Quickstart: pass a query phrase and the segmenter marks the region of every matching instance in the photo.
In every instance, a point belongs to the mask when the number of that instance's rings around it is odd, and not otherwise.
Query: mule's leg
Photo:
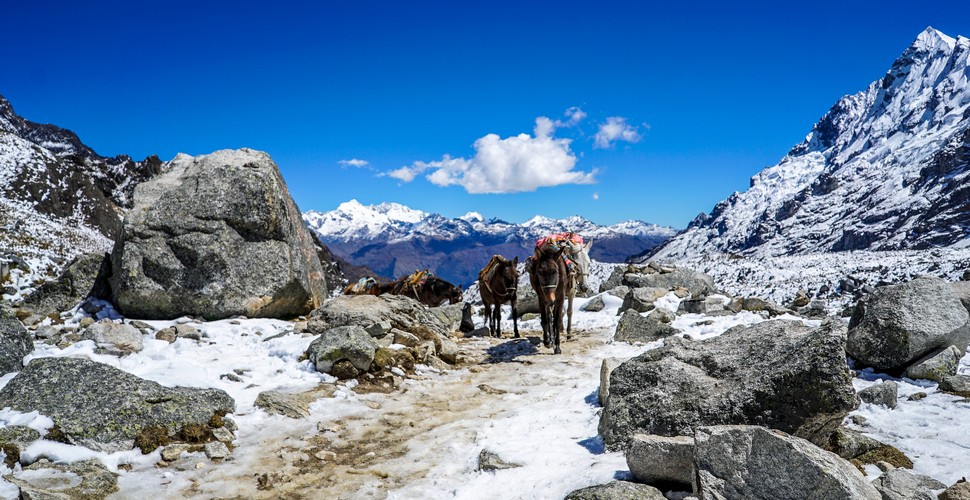
[[[514,297],[510,302],[514,328],[514,338],[521,338],[519,332],[517,325],[517,320],[518,314],[517,310],[516,301]]]
[[[501,318],[502,304],[498,303],[495,307],[494,313],[495,317],[495,322],[497,334],[496,337],[500,338],[502,337],[501,330]]]
[[[554,354],[561,354],[560,342],[561,338],[563,311],[563,305],[561,301],[558,301],[554,307],[555,320],[554,325],[555,325],[554,334]]]
[[[542,305],[540,310],[541,316],[541,323],[543,331],[543,345],[547,348],[552,347],[552,331],[553,327],[552,322],[554,321],[554,317],[552,317],[552,305]]]
[[[491,322],[491,306],[487,301],[483,301],[484,305],[484,314],[485,322],[484,326],[488,328],[489,336],[493,336],[493,332]]]
[[[568,296],[567,322],[566,337],[566,341],[571,340],[571,324],[573,313],[573,305],[575,294],[575,289]]]

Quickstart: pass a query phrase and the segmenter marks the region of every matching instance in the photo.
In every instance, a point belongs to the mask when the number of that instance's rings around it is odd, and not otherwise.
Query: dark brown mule
[[[439,306],[446,300],[451,304],[455,304],[461,301],[463,297],[461,286],[456,286],[432,274],[427,269],[401,278],[394,282],[389,293],[406,296],[432,307]]]
[[[564,303],[567,293],[567,284],[570,280],[566,265],[562,258],[563,248],[548,251],[537,248],[534,256],[530,258],[526,266],[530,276],[530,282],[537,295],[540,308],[541,323],[543,330],[543,342],[546,348],[554,346],[554,354],[561,354],[560,339],[562,330],[563,310]]]
[[[344,288],[342,293],[345,295],[379,295],[389,292],[393,286],[393,283],[380,283],[374,278],[369,276],[362,278],[357,282],[349,285]]]
[[[486,320],[492,337],[501,337],[501,307],[503,303],[509,302],[511,306],[511,312],[513,321],[515,338],[520,338],[517,323],[517,287],[519,279],[519,274],[516,268],[518,261],[518,256],[511,261],[499,255],[493,255],[489,263],[479,274],[479,291],[484,304]]]

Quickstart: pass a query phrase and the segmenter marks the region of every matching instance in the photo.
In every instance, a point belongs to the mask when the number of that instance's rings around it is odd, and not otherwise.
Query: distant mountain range
[[[765,169],[752,178],[750,188],[717,204],[710,214],[699,215],[683,233],[672,239],[648,258],[675,260],[691,259],[718,254],[763,257],[852,250],[891,250],[970,246],[970,83],[970,40],[961,36],[955,39],[929,27],[899,57],[884,76],[870,84],[866,90],[840,99],[819,121],[801,144],[796,145],[777,165]]]
[[[314,211],[304,212],[304,219],[326,245],[337,255],[355,264],[366,266],[383,276],[395,278],[419,269],[428,268],[446,280],[467,285],[477,279],[477,274],[493,254],[524,258],[532,253],[536,239],[554,232],[574,231],[594,241],[590,254],[593,259],[606,262],[619,262],[656,246],[677,233],[675,229],[633,220],[603,227],[577,215],[558,220],[537,216],[521,224],[494,219],[486,220],[480,213],[472,212],[454,219],[413,209],[393,202],[366,206],[354,200],[340,204],[335,210],[323,213]]]

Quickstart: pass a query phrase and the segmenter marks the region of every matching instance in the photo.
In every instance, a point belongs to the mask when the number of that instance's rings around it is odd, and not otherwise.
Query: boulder
[[[965,280],[951,283],[949,284],[965,308],[970,312],[970,281]]]
[[[540,312],[540,308],[537,294],[528,281],[524,284],[520,282],[517,291],[517,300],[516,304],[518,313],[520,318],[527,314],[537,314]]]
[[[519,464],[508,462],[503,459],[493,452],[484,449],[480,452],[478,460],[479,464],[478,470],[489,471],[501,470],[521,467],[521,465]]]
[[[755,297],[748,297],[743,299],[742,309],[748,311],[755,312],[768,310],[771,304],[766,300]]]
[[[262,409],[271,414],[277,414],[292,418],[302,418],[310,416],[309,405],[322,398],[332,396],[335,390],[335,385],[325,384],[320,387],[308,391],[297,393],[279,391],[275,390],[265,391],[258,394],[253,406]]]
[[[681,331],[673,327],[668,323],[661,322],[655,317],[645,317],[641,315],[633,309],[628,309],[621,317],[618,322],[614,336],[614,340],[631,343],[636,342],[648,343],[680,332]]]
[[[574,491],[566,495],[565,500],[667,500],[661,491],[651,486],[624,481],[614,481],[603,485],[592,486]]]
[[[600,433],[610,448],[621,448],[637,433],[671,436],[691,436],[698,426],[729,424],[753,424],[780,429],[822,445],[843,419],[857,404],[845,358],[845,325],[839,321],[828,321],[815,329],[794,321],[773,320],[750,326],[737,326],[717,337],[702,341],[687,340],[676,336],[666,338],[664,347],[651,350],[622,364],[613,371],[610,380],[610,393],[599,423]]]
[[[660,274],[634,274],[628,273],[624,275],[622,284],[635,288],[642,287],[650,287],[671,290],[682,287],[687,289],[693,297],[699,297],[715,291],[715,285],[712,277],[703,273],[683,268],[678,268],[672,272]]]
[[[895,468],[884,472],[880,477],[874,480],[872,484],[881,495],[882,500],[937,500],[937,496],[930,491],[945,489],[946,485],[928,476],[916,474],[904,469]]]
[[[891,381],[884,381],[859,391],[858,395],[861,401],[872,404],[883,405],[892,409],[897,407],[898,387],[896,383]]]
[[[101,299],[110,298],[110,289],[107,281],[111,271],[109,255],[101,252],[80,255],[71,262],[55,280],[46,282],[36,289],[24,299],[24,307],[42,315],[57,313],[72,309],[89,296]]]
[[[380,296],[364,295],[342,295],[326,301],[322,306],[311,313],[308,322],[308,331],[312,333],[322,333],[330,329],[341,326],[357,326],[366,327],[375,323],[388,322],[392,328],[416,334],[419,330],[445,336],[451,333],[452,328],[438,316],[432,313],[432,309],[411,298],[399,295],[384,294]]]
[[[723,312],[727,310],[726,305],[727,298],[722,296],[706,296],[708,297],[693,299],[686,299],[680,302],[680,306],[686,313],[701,314],[714,314]]]
[[[609,394],[609,384],[610,376],[613,370],[622,363],[626,359],[616,358],[604,358],[601,364],[600,377],[600,384],[598,390],[598,401],[601,406],[605,405]]]
[[[98,451],[114,452],[131,449],[137,436],[146,428],[163,426],[172,435],[190,425],[206,426],[213,415],[231,413],[235,404],[232,398],[222,390],[175,387],[167,388],[155,382],[142,379],[107,365],[81,358],[39,358],[33,360],[0,391],[0,407],[8,407],[23,412],[37,411],[51,418],[68,443],[88,447]]]
[[[662,308],[656,308],[648,313],[646,317],[657,321],[661,323],[669,324],[676,320],[676,313],[665,308],[661,307]]]
[[[276,165],[265,152],[243,149],[221,151],[193,158],[183,156],[171,163],[171,169],[159,176],[136,187],[133,199],[134,206],[125,218],[121,237],[117,239],[111,258],[112,265],[111,290],[115,307],[126,316],[150,319],[170,319],[187,315],[215,320],[234,316],[287,318],[306,314],[319,305],[327,295],[326,284],[313,241]]]
[[[627,310],[633,310],[637,312],[646,312],[654,309],[654,302],[668,293],[667,289],[651,287],[631,289],[624,298],[618,312],[622,313]]]
[[[880,493],[869,484],[858,469],[847,461],[804,440],[779,431],[756,426],[726,426],[698,427],[695,437],[695,453],[694,462],[697,472],[695,490],[702,500],[745,498],[753,500],[800,499],[845,499],[880,500]]]
[[[606,292],[622,285],[623,281],[623,276],[626,271],[626,266],[616,266],[613,270],[608,278],[600,284],[598,291],[601,293]]]
[[[429,308],[429,313],[437,318],[439,322],[443,325],[447,331],[458,331],[463,317],[463,304],[450,304]]]
[[[140,330],[129,324],[119,323],[115,323],[110,320],[102,320],[90,326],[82,332],[82,338],[86,340],[92,340],[97,344],[102,346],[107,345],[112,347],[122,354],[142,351],[143,345],[143,337]]]
[[[119,490],[117,478],[118,474],[111,472],[98,459],[90,459],[68,464],[52,463],[44,459],[3,477],[20,489],[20,498],[27,500],[31,499],[46,500],[66,500],[71,499],[100,500],[105,499]]]
[[[603,300],[602,295],[597,295],[586,302],[580,309],[581,310],[587,312],[597,312],[601,311],[605,308],[605,304]]]
[[[943,378],[939,385],[939,390],[949,393],[959,395],[963,397],[970,398],[970,375],[957,374],[943,377]]]
[[[314,364],[317,371],[334,374],[332,370],[335,364],[344,360],[348,361],[358,370],[362,372],[369,370],[378,347],[366,330],[359,326],[341,326],[324,331],[318,338],[311,342],[306,352],[307,358]]]
[[[914,379],[924,379],[938,382],[942,381],[944,377],[956,374],[959,361],[963,357],[964,353],[955,346],[951,345],[944,350],[932,353],[925,356],[908,367],[904,373],[905,376]]]
[[[631,288],[627,286],[622,285],[610,289],[606,292],[610,295],[622,299],[630,292]]]
[[[938,496],[939,500],[970,500],[970,483],[964,478],[952,485]]]
[[[926,355],[954,344],[962,353],[970,342],[970,315],[946,281],[932,277],[921,277],[905,283],[880,287],[859,301],[850,322],[846,351],[854,358],[864,365],[880,370],[900,370]]]
[[[859,432],[846,427],[838,427],[831,437],[829,444],[826,449],[835,453],[846,460],[850,460],[874,450],[884,447],[886,445]]]
[[[680,436],[671,437],[639,434],[634,436],[625,454],[629,470],[636,481],[648,484],[662,484],[677,483],[689,486],[693,481],[695,472],[693,464],[694,450],[694,437]]]
[[[30,334],[10,309],[0,305],[0,373],[4,374],[12,372],[20,371],[23,366],[23,358],[33,350],[33,342]]]

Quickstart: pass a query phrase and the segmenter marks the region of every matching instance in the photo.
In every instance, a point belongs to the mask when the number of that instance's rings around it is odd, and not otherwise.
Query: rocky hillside
[[[395,203],[384,203],[374,206],[365,206],[354,199],[327,213],[311,211],[304,214],[304,220],[337,255],[355,264],[366,266],[385,277],[397,277],[420,268],[428,268],[449,281],[468,285],[477,278],[477,273],[493,254],[524,258],[531,254],[536,238],[555,232],[574,231],[594,240],[590,253],[593,259],[608,262],[622,262],[631,256],[652,248],[676,233],[675,229],[637,221],[627,221],[611,226],[601,226],[579,216],[556,220],[537,216],[519,225],[496,219],[486,220],[481,214],[471,212],[459,218],[451,219],[438,214],[430,214]]]
[[[779,163],[755,175],[747,192],[735,193],[715,206],[711,213],[698,216],[686,230],[654,253],[653,259],[682,259],[717,253],[732,253],[747,256],[795,255],[829,251],[922,249],[934,247],[966,245],[970,222],[970,168],[970,86],[967,81],[970,41],[962,36],[955,39],[929,27],[897,59],[886,74],[863,91],[843,97],[822,117],[802,143],[794,147]]]
[[[7,199],[26,203],[42,214],[73,220],[95,228],[110,238],[116,237],[121,227],[121,212],[131,206],[131,195],[135,185],[161,172],[162,163],[155,155],[137,162],[125,155],[109,158],[101,156],[80,141],[77,135],[71,131],[54,125],[34,123],[17,115],[9,101],[0,96],[0,185],[6,186],[1,195]]]

